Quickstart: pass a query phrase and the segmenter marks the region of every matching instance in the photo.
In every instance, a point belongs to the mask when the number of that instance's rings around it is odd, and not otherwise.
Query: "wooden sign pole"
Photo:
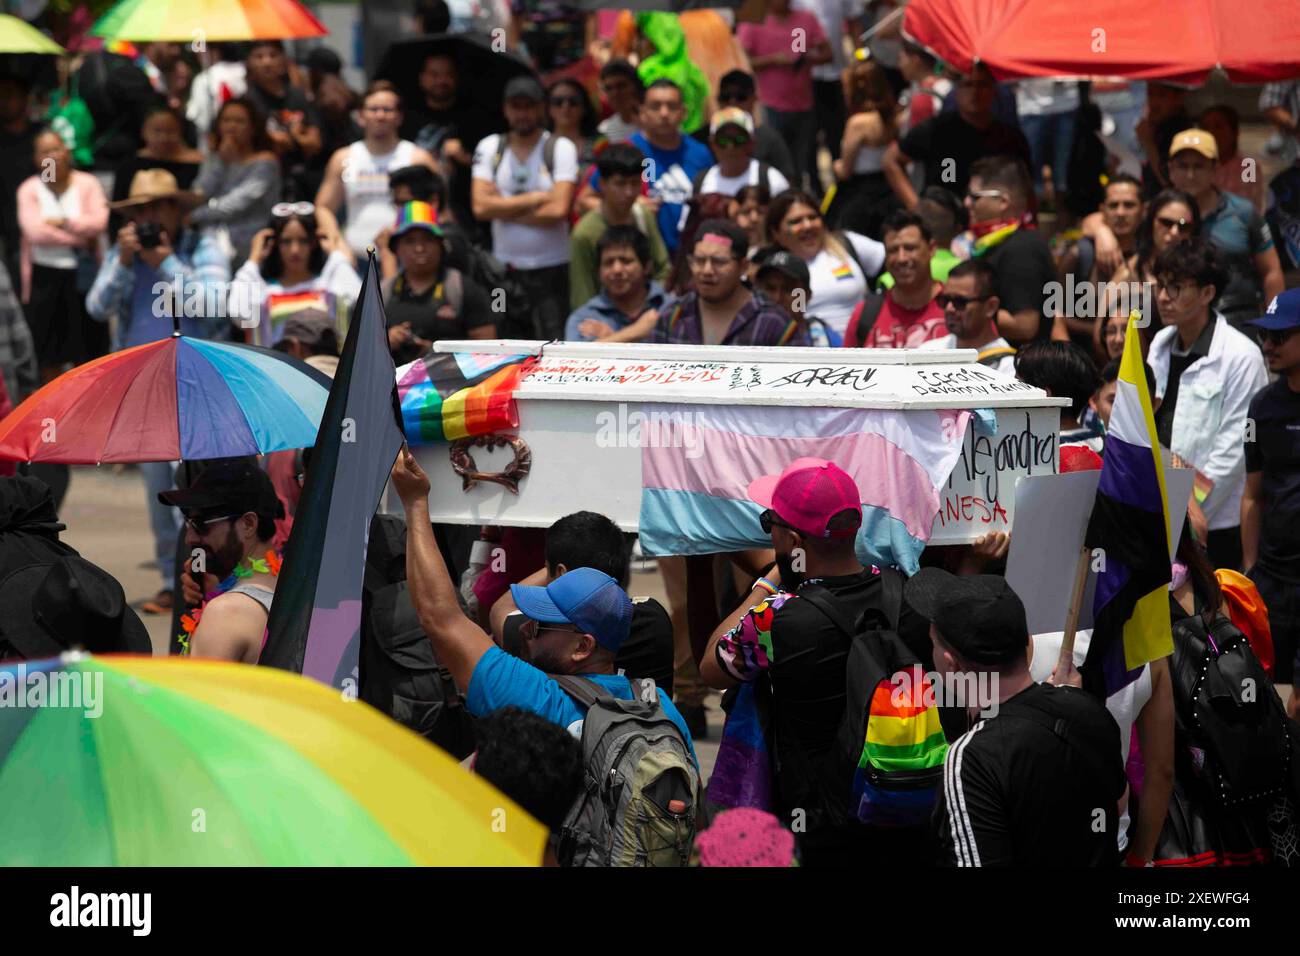
[[[1060,653],[1057,664],[1052,676],[1052,682],[1056,684],[1079,683],[1070,676],[1076,671],[1073,659],[1073,649],[1088,575],[1090,552],[1086,546],[1081,549],[1077,562],[1075,577],[1065,622]]]

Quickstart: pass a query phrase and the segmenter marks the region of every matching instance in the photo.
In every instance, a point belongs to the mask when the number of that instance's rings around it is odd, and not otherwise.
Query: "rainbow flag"
[[[892,678],[882,680],[872,695],[863,750],[858,766],[860,770],[865,770],[869,764],[885,772],[915,771],[942,765],[947,748],[947,743],[936,707],[924,705],[924,692],[929,682],[918,663],[912,669],[909,681],[896,686]]]
[[[972,413],[968,410],[901,410],[778,406],[674,405],[646,404],[643,409],[650,434],[640,436],[643,487],[639,522],[640,544],[648,555],[691,555],[771,546],[759,523],[760,506],[749,499],[747,486],[760,476],[779,473],[796,458],[811,457],[832,460],[856,480],[864,508],[856,549],[863,562],[915,573],[940,505],[940,492],[955,467]]]
[[[432,353],[397,370],[397,385],[403,423],[408,440],[413,445],[453,441],[460,438],[488,434],[518,425],[518,414],[513,395],[526,364],[526,356],[470,353]]]
[[[832,275],[836,280],[849,279],[853,278],[853,272],[851,266],[846,262],[833,269]]]

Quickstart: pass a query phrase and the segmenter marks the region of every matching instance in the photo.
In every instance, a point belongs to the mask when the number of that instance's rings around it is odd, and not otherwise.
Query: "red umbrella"
[[[1117,76],[1199,84],[1217,67],[1236,83],[1260,83],[1300,77],[1300,0],[1088,0],[1083,4],[1056,0],[911,0],[905,15],[903,33],[958,71],[968,72],[976,61],[985,65],[1000,79],[1040,76]]]

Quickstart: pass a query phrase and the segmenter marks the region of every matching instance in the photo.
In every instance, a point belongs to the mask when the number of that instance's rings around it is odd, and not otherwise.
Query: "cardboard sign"
[[[1006,579],[1024,602],[1031,634],[1063,631],[1080,552],[1095,499],[1100,473],[1099,469],[1058,475],[1018,478],[1015,491],[1017,522],[1008,554]],[[1192,493],[1193,469],[1165,469],[1171,516],[1171,562],[1186,516],[1186,503]],[[1078,628],[1091,628],[1096,574],[1090,568]]]

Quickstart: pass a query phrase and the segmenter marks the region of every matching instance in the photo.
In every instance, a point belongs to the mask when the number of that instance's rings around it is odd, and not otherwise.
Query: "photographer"
[[[230,274],[228,259],[214,233],[202,230],[186,231],[183,226],[185,206],[194,204],[195,196],[181,191],[173,174],[162,169],[147,169],[134,174],[127,199],[111,204],[131,219],[117,234],[116,241],[104,259],[86,299],[86,312],[99,322],[116,321],[114,343],[120,350],[170,337],[177,304],[199,303],[198,309],[181,308],[177,323],[183,334],[200,338],[223,337],[228,329],[224,301]],[[156,493],[172,488],[172,462],[146,462],[139,466],[147,487],[156,558],[164,580],[164,588],[141,608],[150,613],[169,612],[172,605],[174,556],[180,523],[176,510],[157,502]]]

